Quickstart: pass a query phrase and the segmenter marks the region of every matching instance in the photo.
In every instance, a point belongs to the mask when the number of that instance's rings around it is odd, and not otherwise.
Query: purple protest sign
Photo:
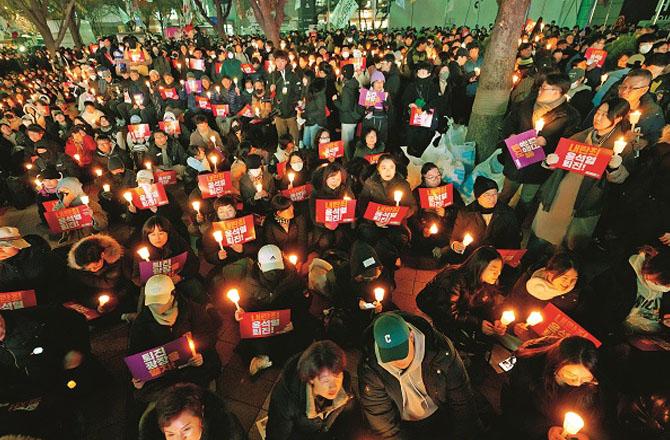
[[[545,157],[545,153],[542,147],[536,144],[535,140],[537,136],[536,130],[532,129],[525,132],[510,137],[505,139],[505,143],[515,165],[517,169],[521,169],[535,163],[542,161]]]
[[[171,258],[163,260],[147,261],[139,261],[140,281],[144,284],[152,275],[163,274],[170,275],[178,273],[183,269],[187,259],[187,251]]]
[[[170,371],[181,368],[187,364],[190,359],[194,356],[195,349],[190,347],[189,341],[192,340],[190,331],[179,338],[164,345],[160,346],[135,354],[125,357],[124,361],[135,379],[146,382],[159,377]]]

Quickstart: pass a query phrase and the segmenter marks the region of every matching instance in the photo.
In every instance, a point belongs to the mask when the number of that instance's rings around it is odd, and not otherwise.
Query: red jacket
[[[93,137],[85,134],[81,147],[77,146],[72,137],[69,137],[65,146],[65,153],[71,157],[80,167],[89,165],[92,161],[94,152],[96,151],[97,145]],[[76,161],[75,154],[79,154],[80,160]]]

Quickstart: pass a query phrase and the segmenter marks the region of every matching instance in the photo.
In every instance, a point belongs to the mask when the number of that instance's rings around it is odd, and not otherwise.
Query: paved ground
[[[120,323],[94,330],[92,336],[93,352],[111,374],[112,382],[100,395],[89,399],[84,406],[84,418],[86,426],[86,439],[91,440],[118,440],[124,437],[125,417],[129,387],[129,379],[123,359],[127,352],[128,325]],[[239,418],[252,440],[261,438],[254,422],[267,416],[270,392],[279,374],[279,367],[272,367],[255,380],[250,380],[247,367],[233,350],[239,338],[238,328],[232,317],[232,310],[225,317],[219,336],[217,349],[224,367],[216,389],[228,403],[230,408]],[[403,310],[418,314],[414,297],[436,273],[404,268],[396,272],[397,289],[393,293],[393,301]],[[0,224],[18,226],[24,234],[34,233],[46,236],[46,228],[39,224],[35,206],[22,211],[10,209],[0,213]],[[497,410],[499,391],[502,381],[492,368],[476,387]],[[348,368],[356,385],[358,352],[349,352]],[[491,364],[495,365],[508,354],[499,347],[494,351]]]

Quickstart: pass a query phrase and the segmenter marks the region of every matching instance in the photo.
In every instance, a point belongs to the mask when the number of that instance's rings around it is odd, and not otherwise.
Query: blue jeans
[[[303,145],[305,149],[312,149],[314,144],[314,139],[318,131],[322,128],[317,124],[309,126],[305,125],[303,131]]]
[[[341,140],[342,138],[345,154],[347,159],[351,159],[353,157],[354,151],[353,152],[354,147],[353,142],[355,135],[357,123],[349,124],[341,123]]]

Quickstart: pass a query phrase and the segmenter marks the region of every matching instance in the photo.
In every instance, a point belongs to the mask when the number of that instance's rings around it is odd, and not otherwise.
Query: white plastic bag
[[[478,176],[484,176],[493,180],[498,184],[499,190],[502,190],[504,181],[503,169],[503,165],[498,161],[497,157],[503,151],[500,149],[496,149],[488,158],[476,166],[473,171],[469,174],[464,183],[459,190],[461,194],[463,201],[468,204],[474,201],[473,188],[474,182]]]

